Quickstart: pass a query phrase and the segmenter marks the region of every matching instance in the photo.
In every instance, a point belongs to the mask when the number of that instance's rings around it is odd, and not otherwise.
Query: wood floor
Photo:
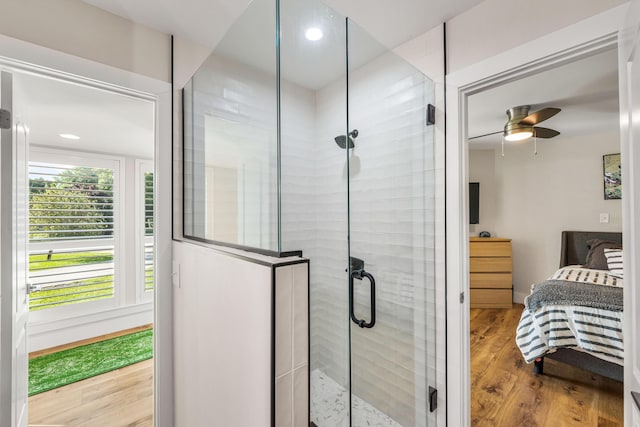
[[[29,397],[29,426],[48,427],[86,426],[97,427],[153,426],[153,358],[145,361],[46,392]],[[97,341],[107,338],[150,328],[147,326],[73,344],[64,348]],[[36,355],[46,354],[50,351],[43,351]]]
[[[523,306],[515,305],[513,309],[472,309],[470,314],[471,324],[471,415],[473,426],[510,427],[577,426],[623,427],[623,384],[552,360],[545,360],[545,375],[534,375],[531,365],[525,364],[515,344],[515,331]],[[148,360],[106,374],[33,396],[29,400],[29,420],[31,426],[103,426],[108,427],[131,426],[153,426],[153,360]]]
[[[623,384],[552,360],[545,360],[545,375],[534,375],[532,366],[525,363],[515,343],[515,331],[523,306],[515,304],[513,309],[472,309],[470,314],[471,326],[471,426],[540,426],[623,427]]]

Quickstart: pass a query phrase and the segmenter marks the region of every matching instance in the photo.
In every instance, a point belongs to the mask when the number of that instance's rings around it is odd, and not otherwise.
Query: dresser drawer
[[[511,249],[511,241],[471,241],[469,247],[470,253],[470,257],[511,257],[512,250]]]
[[[470,273],[470,288],[505,288],[512,289],[512,273]]]
[[[512,269],[512,261],[511,257],[497,258],[481,258],[470,258],[470,273],[476,273],[507,272],[511,273]]]
[[[470,292],[470,308],[512,308],[512,289],[472,289]]]

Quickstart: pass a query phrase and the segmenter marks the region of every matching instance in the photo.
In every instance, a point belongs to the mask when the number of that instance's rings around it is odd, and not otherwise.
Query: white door
[[[28,361],[27,338],[28,301],[27,276],[27,179],[27,144],[28,130],[25,125],[18,120],[13,109],[12,76],[10,72],[0,70],[0,107],[4,112],[1,118],[0,159],[1,172],[0,177],[0,306],[0,426],[20,427],[27,426],[28,418],[27,404],[28,400]]]
[[[623,206],[624,266],[625,282],[631,286],[625,286],[624,302],[625,318],[625,390],[624,394],[625,406],[625,426],[640,427],[640,395],[636,395],[637,399],[633,399],[633,393],[640,393],[640,289],[637,285],[640,278],[640,224],[638,220],[640,213],[640,197],[637,193],[640,189],[640,126],[640,32],[640,0],[632,0],[625,25],[620,34],[620,88],[621,110],[621,141],[623,192]]]

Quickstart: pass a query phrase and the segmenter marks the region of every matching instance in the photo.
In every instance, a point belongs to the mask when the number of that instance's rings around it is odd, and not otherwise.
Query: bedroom
[[[548,107],[559,107],[562,111],[540,125],[560,131],[560,135],[550,139],[527,140],[519,143],[505,143],[503,157],[500,134],[474,139],[469,143],[469,182],[480,182],[479,224],[469,225],[469,236],[478,236],[480,231],[489,231],[491,236],[511,239],[513,267],[513,303],[518,319],[524,298],[528,295],[532,284],[545,280],[558,269],[562,230],[580,230],[618,232],[622,230],[621,199],[604,200],[603,155],[620,153],[617,86],[617,50],[606,50],[571,63],[473,95],[469,99],[469,135],[476,136],[501,130],[507,120],[505,109],[529,103],[532,112]],[[490,394],[490,403],[484,400],[481,411],[476,404],[488,394],[481,387],[478,393],[472,392],[472,421],[490,416],[492,408],[505,390]],[[483,355],[474,353],[474,342],[490,337],[493,329],[489,327],[480,333],[474,326],[476,312],[471,315],[472,345],[472,385],[480,376],[473,367],[484,365]],[[503,319],[507,310],[493,310],[494,324]],[[554,413],[544,401],[536,412]],[[602,382],[597,387],[610,389],[611,383]],[[575,370],[575,381],[579,381],[583,371]],[[525,362],[515,346],[517,361]],[[534,367],[525,364],[524,368],[529,374]],[[612,394],[618,393],[621,407],[621,386]],[[514,343],[515,329],[507,341]],[[554,395],[545,395],[545,399],[554,399]]]

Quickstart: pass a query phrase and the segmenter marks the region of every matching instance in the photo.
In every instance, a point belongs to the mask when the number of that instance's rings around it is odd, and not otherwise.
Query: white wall
[[[617,131],[607,133],[570,138],[560,136],[550,140],[538,143],[538,156],[534,155],[532,142],[507,147],[503,158],[498,150],[471,150],[469,160],[469,180],[480,182],[480,225],[475,227],[476,231],[487,230],[495,237],[511,238],[513,250],[514,301],[520,303],[529,292],[531,285],[547,278],[558,268],[560,256],[560,234],[564,230],[609,231],[622,231],[621,200],[604,200],[602,155],[620,152],[619,135]],[[609,213],[610,221],[607,225],[599,222],[600,213]]]
[[[5,35],[84,58],[165,81],[169,81],[170,69],[170,44],[168,35],[129,21],[83,2],[75,0],[49,0],[44,2],[36,0],[10,0],[3,2],[3,9],[0,15],[0,32]]]
[[[93,61],[167,82],[171,81],[171,68],[170,35],[130,21],[84,2],[75,0],[8,0],[3,3],[3,9],[0,15],[0,34]],[[184,38],[174,37],[174,79],[177,89],[181,88],[212,50]]]
[[[503,0],[485,0],[473,8],[447,21],[447,40],[448,72],[451,73],[537,38],[602,12],[626,2],[626,0],[603,0],[597,1],[565,0],[560,2],[552,0],[541,0],[533,4],[524,0],[507,1]]]

